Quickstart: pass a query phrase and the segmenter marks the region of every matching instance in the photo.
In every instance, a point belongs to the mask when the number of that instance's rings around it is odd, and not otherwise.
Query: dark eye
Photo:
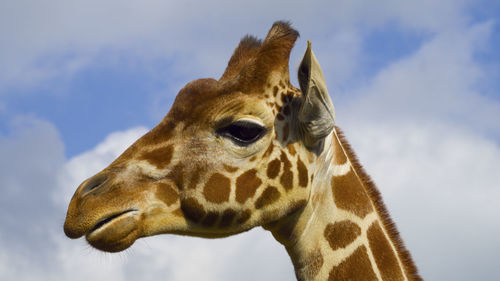
[[[259,140],[266,132],[266,128],[256,123],[248,121],[236,121],[227,126],[221,128],[217,130],[217,133],[222,136],[230,139],[238,145],[242,146],[246,146]]]

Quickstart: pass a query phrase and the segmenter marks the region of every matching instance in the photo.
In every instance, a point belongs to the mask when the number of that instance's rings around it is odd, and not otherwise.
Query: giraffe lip
[[[121,212],[111,214],[98,221],[90,231],[86,235],[87,242],[92,246],[97,249],[108,252],[119,252],[131,246],[138,237],[140,237],[140,211],[135,209],[129,209]]]
[[[117,213],[112,214],[107,216],[100,220],[88,231],[87,235],[90,235],[94,233],[110,223],[115,220],[129,213],[133,212],[137,212],[139,210],[133,209],[130,209]]]

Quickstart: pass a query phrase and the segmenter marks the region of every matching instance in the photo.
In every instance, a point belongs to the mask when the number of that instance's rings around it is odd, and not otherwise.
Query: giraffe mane
[[[337,126],[335,126],[338,137],[350,161],[360,178],[360,179],[367,188],[370,197],[374,204],[375,208],[388,232],[390,238],[394,243],[395,247],[397,248],[397,252],[404,266],[406,272],[414,279],[411,280],[423,280],[419,275],[416,267],[409,252],[406,248],[394,223],[384,203],[380,192],[371,178],[360,163],[357,156],[345,137],[343,131]]]

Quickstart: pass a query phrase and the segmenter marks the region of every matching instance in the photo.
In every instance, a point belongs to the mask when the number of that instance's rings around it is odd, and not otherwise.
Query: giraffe
[[[211,238],[227,237],[260,226],[271,232],[277,241],[284,245],[293,263],[297,279],[302,281],[319,280],[421,280],[409,253],[405,248],[375,186],[363,169],[335,121],[335,113],[322,70],[312,50],[310,40],[298,71],[299,89],[290,84],[288,64],[290,53],[299,35],[288,22],[278,21],[272,27],[263,41],[248,35],[241,39],[220,79],[201,79],[188,83],[178,94],[170,110],[160,123],[140,138],[107,167],[80,185],[70,201],[64,226],[65,235],[74,239],[84,236],[90,245],[102,251],[117,252],[130,247],[138,238],[166,233]]]

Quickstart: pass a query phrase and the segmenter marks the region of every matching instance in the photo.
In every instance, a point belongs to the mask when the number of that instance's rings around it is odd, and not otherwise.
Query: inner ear
[[[298,70],[298,80],[300,88],[303,94],[303,95],[307,95],[307,92],[311,78],[311,55],[308,55],[308,50],[310,50],[310,41],[308,41],[308,46],[305,53]],[[311,52],[312,54],[312,49]]]
[[[298,74],[298,79],[303,96],[298,115],[299,130],[307,147],[312,149],[316,148],[323,139],[333,131],[335,117],[334,107],[328,92],[323,72],[312,50],[310,41],[308,41],[308,45],[303,59],[299,67]]]

